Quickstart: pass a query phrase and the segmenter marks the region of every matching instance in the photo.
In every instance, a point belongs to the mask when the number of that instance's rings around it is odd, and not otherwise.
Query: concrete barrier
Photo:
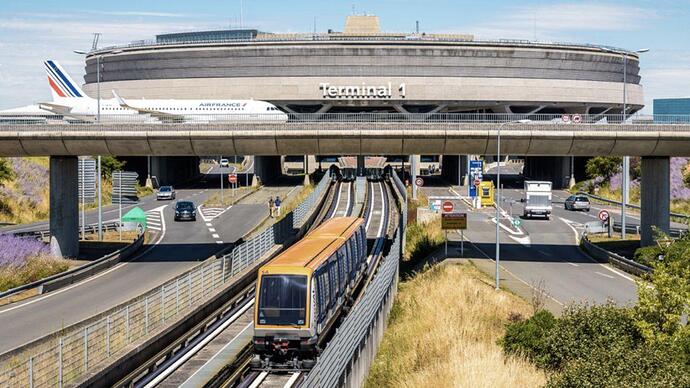
[[[590,242],[585,234],[581,240],[581,243],[583,250],[595,259],[601,262],[606,262],[631,274],[639,276],[652,273],[653,269],[612,252],[606,250]]]

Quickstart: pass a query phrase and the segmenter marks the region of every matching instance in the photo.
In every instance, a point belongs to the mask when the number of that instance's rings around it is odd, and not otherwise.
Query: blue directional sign
[[[483,168],[483,160],[470,160],[469,173],[470,178],[468,183],[469,189],[469,193],[468,193],[470,197],[475,197],[478,195],[477,191],[477,187],[474,182],[478,180],[480,181],[482,180]]]

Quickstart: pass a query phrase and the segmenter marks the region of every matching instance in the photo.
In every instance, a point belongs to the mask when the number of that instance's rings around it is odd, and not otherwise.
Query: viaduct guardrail
[[[623,270],[632,274],[639,276],[652,273],[653,269],[617,254],[606,250],[590,242],[586,235],[582,239],[582,247],[588,254],[599,261],[606,262]]]
[[[246,269],[253,265],[282,239],[308,219],[311,208],[315,205],[330,181],[330,176],[326,173],[313,192],[293,211],[292,215],[236,246],[229,252],[221,256],[216,256],[175,278],[135,298],[96,316],[34,341],[0,356],[0,386],[26,386],[30,387],[63,386],[77,383],[91,368],[112,358],[132,344],[145,338],[188,311],[192,307],[203,303],[235,280]]]
[[[632,115],[612,114],[560,114],[476,113],[286,113],[233,113],[225,112],[225,108],[216,108],[204,110],[200,108],[189,109],[182,111],[177,108],[157,117],[146,114],[137,115],[131,114],[111,114],[107,111],[101,111],[101,123],[96,122],[95,117],[83,115],[81,118],[55,115],[48,112],[44,115],[10,115],[0,116],[0,128],[5,129],[36,125],[63,126],[79,126],[84,128],[106,124],[193,124],[220,123],[224,124],[277,122],[302,123],[314,122],[373,123],[408,122],[426,123],[482,123],[497,124],[514,122],[524,124],[552,124],[571,128],[584,125],[619,125],[643,127],[653,125],[690,125],[690,115],[648,115],[636,114]]]

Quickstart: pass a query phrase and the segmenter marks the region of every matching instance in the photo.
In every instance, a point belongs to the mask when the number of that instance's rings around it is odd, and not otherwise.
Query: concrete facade
[[[58,257],[66,257],[77,258],[79,253],[79,221],[78,166],[78,156],[50,156],[50,208],[49,213],[50,235],[50,244],[51,254]]]
[[[103,98],[111,98],[111,89],[126,98],[233,99],[257,99],[272,102],[286,111],[307,112],[325,112],[380,109],[392,111],[427,112],[433,110],[440,112],[547,113],[620,113],[623,88],[623,55],[627,56],[627,101],[632,113],[644,105],[637,54],[623,51],[613,53],[595,46],[514,42],[483,42],[420,35],[411,40],[383,35],[366,37],[322,35],[318,37],[295,35],[288,40],[268,34],[262,39],[206,43],[152,44],[103,50],[89,54],[86,61],[85,92],[94,97],[96,89],[96,55],[101,55],[101,92]],[[323,84],[337,86],[383,86],[389,89],[388,96],[382,97],[328,96]]]
[[[654,234],[651,226],[655,226],[668,234],[670,227],[670,159],[667,157],[642,157],[641,174],[642,172],[641,197],[641,242],[642,246],[649,246],[654,244]]]

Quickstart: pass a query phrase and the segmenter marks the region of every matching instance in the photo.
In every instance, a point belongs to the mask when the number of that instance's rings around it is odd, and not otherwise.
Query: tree
[[[104,176],[107,178],[112,176],[113,171],[122,170],[127,162],[118,160],[115,156],[103,156],[101,160],[102,171]]]
[[[684,168],[682,173],[683,177],[683,182],[685,186],[690,188],[690,161]]]
[[[11,180],[14,176],[14,173],[8,160],[4,159],[5,158],[0,158],[0,185],[1,185],[7,181]]]
[[[609,157],[597,156],[588,160],[586,164],[586,172],[589,178],[593,179],[597,177],[603,177],[605,181],[609,180],[613,175],[620,171],[623,158],[615,156]]]

